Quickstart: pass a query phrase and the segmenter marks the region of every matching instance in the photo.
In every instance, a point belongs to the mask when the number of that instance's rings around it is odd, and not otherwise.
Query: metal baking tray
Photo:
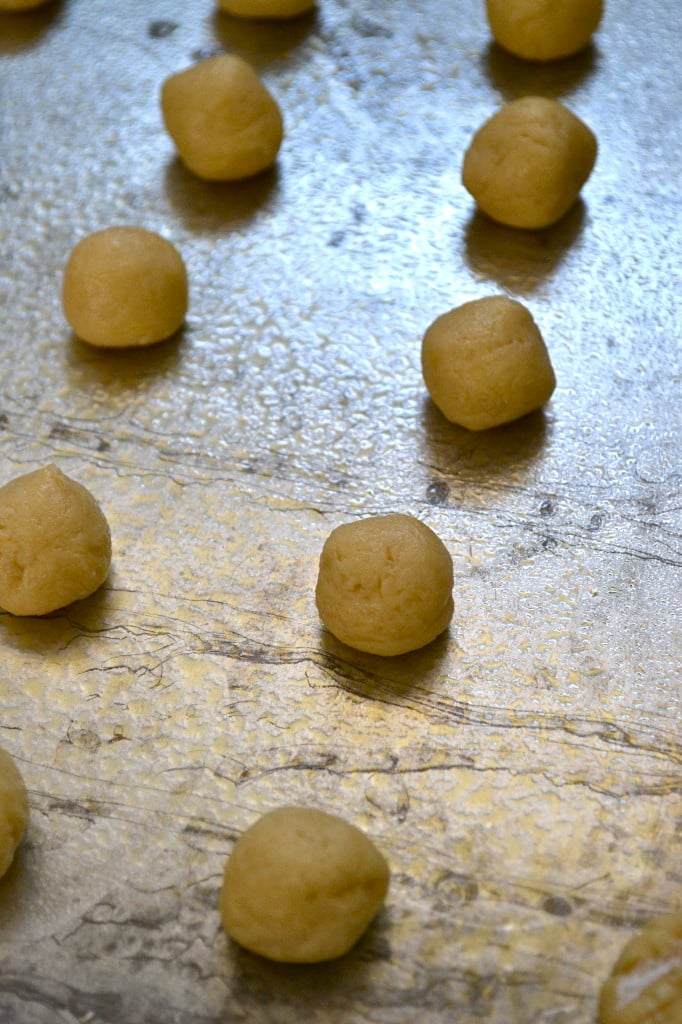
[[[585,53],[555,65],[527,66],[491,45],[483,4],[456,0],[321,0],[315,12],[287,24],[249,23],[222,15],[211,1],[62,0],[27,15],[0,15],[0,482],[52,461],[95,493],[113,528],[114,558],[108,584],[90,599],[38,620],[0,615],[0,743],[16,758],[30,791],[31,825],[13,867],[0,884],[0,1021],[5,1024],[207,1024],[253,1022],[591,1024],[601,983],[633,928],[680,904],[680,383],[679,328],[680,4],[610,0],[594,43]],[[263,812],[286,803],[314,804],[365,828],[390,861],[393,879],[386,907],[354,952],[338,962],[307,968],[277,966],[238,950],[221,932],[216,905],[222,870],[235,838]],[[356,654],[322,633],[313,598],[320,547],[336,524],[389,510],[414,513],[436,530],[454,556],[456,611],[449,633],[419,653],[387,660]],[[558,378],[557,391],[544,411],[486,434],[471,434],[444,421],[427,398],[419,366],[420,337],[435,316],[468,299],[501,292],[525,302],[544,334]],[[598,163],[576,206],[558,226],[543,232],[514,232],[481,217],[459,181],[462,156],[474,131],[503,101],[531,92],[560,99],[590,125],[599,139]],[[142,224],[171,238],[185,257],[191,284],[191,306],[183,334],[147,351],[108,353],[74,340],[59,306],[62,268],[74,243],[90,231],[120,223]],[[207,185],[184,171],[162,126],[157,95],[164,77],[206,55],[236,51],[254,64],[283,108],[287,134],[275,170],[239,185]]]

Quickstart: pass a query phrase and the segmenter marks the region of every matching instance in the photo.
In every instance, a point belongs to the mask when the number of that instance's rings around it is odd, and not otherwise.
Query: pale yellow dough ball
[[[466,303],[438,317],[426,331],[422,344],[422,368],[425,383],[432,399],[447,419],[470,430],[484,430],[510,422],[540,407],[549,399],[555,388],[555,376],[543,338],[529,311],[520,303],[503,296],[491,296]]]
[[[603,6],[602,0],[487,0],[487,12],[491,31],[497,43],[512,54],[531,61],[549,61],[566,57],[576,53],[587,46],[601,19]]]
[[[219,7],[226,12],[237,17],[253,19],[287,19],[296,17],[312,9],[315,5],[316,0],[217,0]]]
[[[23,837],[27,826],[29,815],[28,797],[23,780],[13,759],[6,751],[0,748],[0,878],[6,873],[13,859],[17,848]]]
[[[283,121],[279,106],[251,66],[239,57],[231,55],[220,55],[204,61],[171,76],[162,84],[161,105],[166,127],[176,146],[182,160],[195,175],[208,180],[237,180],[253,176],[271,166],[276,158],[283,138]]]
[[[223,926],[230,937],[250,951],[272,960],[290,963],[313,963],[341,957],[354,946],[383,905],[389,885],[389,870],[386,860],[365,834],[339,817],[306,807],[284,807],[264,815],[239,838],[226,864],[219,905]]]
[[[679,1024],[682,1020],[682,910],[653,919],[640,933],[627,943],[602,989],[599,1004],[599,1024]]]
[[[493,219],[508,226],[527,229],[539,229],[552,225],[568,212],[593,169],[597,153],[597,141],[591,130],[573,113],[556,101],[540,97],[526,97],[510,102],[489,119],[475,134],[465,155],[462,174],[463,183],[481,210]]]
[[[181,327],[187,310],[188,298],[187,274],[182,258],[173,245],[158,234],[138,227],[120,226],[105,229],[84,238],[73,249],[64,271],[62,290],[62,303],[65,316],[76,336],[94,346],[117,348],[146,346],[167,339]]]
[[[316,602],[321,619],[328,630],[341,641],[356,649],[373,654],[392,656],[419,649],[432,641],[446,629],[453,615],[453,568],[451,556],[437,535],[426,525],[412,516],[400,514],[370,517],[339,526],[328,537],[321,552],[316,590]]]
[[[0,488],[0,607],[14,615],[36,616],[48,613],[92,594],[106,580],[111,560],[111,541],[108,523],[96,500],[85,487],[65,475],[52,464],[42,469],[17,477]]]

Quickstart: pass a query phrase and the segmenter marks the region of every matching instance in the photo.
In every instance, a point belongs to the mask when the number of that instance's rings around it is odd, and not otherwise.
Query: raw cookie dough
[[[312,9],[315,5],[316,0],[217,0],[219,7],[229,14],[237,17],[257,19],[287,19],[296,17]]]
[[[424,379],[432,399],[447,419],[471,430],[485,430],[514,420],[540,407],[549,399],[555,388],[555,376],[543,338],[530,313],[522,304],[503,296],[492,296],[468,302],[437,318],[426,331],[422,344],[422,367]]]
[[[181,256],[172,244],[156,233],[138,227],[118,226],[104,229],[81,240],[72,251],[64,272],[62,295],[64,313],[75,334],[90,345],[105,347],[135,347],[149,345],[168,338],[181,327],[187,310],[188,298],[187,274]]]
[[[275,161],[283,136],[283,121],[279,106],[250,65],[235,55],[219,55],[199,63],[173,75],[164,82],[161,92],[161,106],[166,127],[187,167],[200,178],[211,180],[235,180],[250,177],[268,168]]]
[[[599,1005],[599,1024],[679,1024],[682,1020],[682,910],[653,920],[643,930],[627,943],[602,989]]]
[[[313,963],[342,956],[354,946],[384,903],[389,883],[389,870],[385,859],[365,834],[339,817],[306,807],[284,807],[264,815],[239,838],[226,865],[219,906],[223,926],[230,937],[250,951],[273,960],[290,963]]]
[[[464,158],[462,180],[481,210],[493,219],[508,226],[527,229],[544,228],[556,222],[570,209],[591,172],[597,156],[597,143],[594,134],[578,117],[554,100],[531,96],[512,101],[490,118],[475,134]]]
[[[426,646],[446,629],[453,615],[453,568],[451,556],[437,535],[425,524],[410,515],[392,514],[367,518],[337,527],[326,540],[320,558],[316,594],[317,609],[326,628],[341,641],[358,650],[385,656],[399,655]]]
[[[0,487],[0,608],[15,615],[36,616],[48,613],[92,594],[106,579],[111,559],[111,543],[109,526],[100,507],[87,489],[65,475],[52,464],[19,477]]]
[[[53,0],[0,0],[0,12],[17,12],[30,10],[47,4]]]
[[[497,43],[512,54],[531,61],[548,61],[563,58],[578,52],[588,44],[601,19],[603,5],[601,0],[487,0],[487,14],[492,33]]]
[[[5,873],[11,864],[16,850],[26,830],[29,814],[28,799],[25,785],[12,757],[0,747],[0,879]]]

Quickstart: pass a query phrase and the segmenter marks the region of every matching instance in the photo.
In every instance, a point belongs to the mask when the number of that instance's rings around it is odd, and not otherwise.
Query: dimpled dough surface
[[[512,421],[540,407],[549,399],[555,388],[555,376],[543,338],[529,311],[520,303],[503,296],[490,296],[464,304],[437,318],[425,333],[422,345],[422,367],[424,379],[432,399],[447,419],[471,430],[484,430]]]
[[[495,220],[508,226],[529,229],[544,228],[556,222],[570,209],[591,172],[597,156],[597,141],[591,130],[574,114],[558,102],[541,97],[529,96],[510,102],[489,119],[475,134],[465,155],[461,180],[482,211]]]
[[[601,0],[487,0],[487,14],[492,33],[498,44],[511,53],[527,60],[540,61],[559,59],[576,53],[588,44],[601,19],[603,5]]]
[[[599,1007],[599,1024],[679,1024],[682,1020],[682,910],[655,919],[627,943],[614,967],[611,975],[602,988]]]
[[[209,180],[236,180],[252,176],[268,168],[275,161],[283,136],[283,121],[278,105],[250,65],[235,55],[218,55],[170,76],[162,85],[161,104],[165,125],[184,163],[196,176]]]
[[[220,899],[220,913],[225,930],[238,943],[253,952],[273,960],[292,963],[313,963],[342,956],[357,942],[383,904],[389,885],[389,869],[384,857],[364,833],[340,818],[312,808],[284,807],[266,814],[240,837],[226,865]]]
[[[158,234],[139,227],[119,226],[107,228],[84,238],[74,247],[65,269],[62,290],[63,309],[67,320],[78,337],[94,346],[107,347],[137,347],[156,343],[174,334],[182,324],[187,310],[188,298],[187,276],[183,260],[173,245]]]
[[[0,747],[0,879],[5,873],[11,864],[16,850],[26,830],[29,813],[27,794],[23,780],[11,756]]]
[[[0,607],[15,615],[32,616],[45,614],[92,594],[106,579],[111,559],[111,542],[108,524],[100,507],[87,489],[52,465],[16,478],[0,488]]]
[[[393,514],[368,518],[337,527],[325,542],[320,558],[316,595],[318,611],[326,628],[345,644],[368,653],[391,656],[418,649],[435,639],[448,625],[453,613],[453,570],[451,556],[441,541],[430,528],[410,515]]]
[[[315,0],[218,0],[219,7],[233,16],[258,19],[263,18],[284,19],[298,16],[312,9],[315,5]]]

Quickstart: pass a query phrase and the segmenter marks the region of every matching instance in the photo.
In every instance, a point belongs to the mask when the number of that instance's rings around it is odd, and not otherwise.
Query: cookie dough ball
[[[476,132],[464,158],[462,180],[481,210],[493,219],[508,226],[527,229],[537,229],[549,226],[564,216],[576,200],[594,165],[597,153],[597,141],[591,130],[575,115],[556,101],[540,97],[526,97],[512,101],[502,108]]]
[[[0,13],[5,12],[18,12],[30,10],[38,7],[43,6],[53,0],[0,0]]]
[[[243,18],[258,19],[287,19],[296,17],[312,9],[315,5],[315,0],[217,0],[219,7],[230,15]]]
[[[682,1019],[682,910],[653,920],[625,946],[602,990],[599,1005],[599,1024],[678,1024]]]
[[[421,648],[433,640],[445,630],[453,615],[453,569],[451,556],[439,538],[428,526],[410,515],[393,514],[368,518],[337,527],[326,540],[321,553],[316,591],[317,608],[325,627],[341,641],[358,650],[385,656],[394,656]]]
[[[27,793],[23,780],[12,758],[7,752],[0,748],[0,879],[5,873],[11,864],[16,850],[23,837],[28,823],[29,811]]]
[[[543,338],[529,311],[520,303],[503,296],[492,296],[466,303],[438,317],[426,331],[422,344],[422,370],[425,383],[433,401],[447,419],[470,430],[484,430],[510,422],[540,407],[549,399],[555,388],[555,376]]]
[[[109,526],[100,507],[87,489],[65,475],[52,464],[16,478],[0,488],[0,607],[15,615],[34,616],[46,614],[92,594],[106,579],[111,559],[111,543]]]
[[[65,268],[62,292],[63,311],[68,322],[78,337],[94,346],[118,348],[150,345],[170,337],[181,327],[187,310],[188,298],[187,274],[182,258],[173,245],[158,234],[140,227],[109,227],[82,239],[73,250]]]
[[[549,61],[566,57],[578,52],[588,44],[601,19],[603,5],[601,0],[486,0],[489,24],[496,42],[510,53],[530,61]]]
[[[232,55],[221,55],[201,62],[168,78],[162,86],[161,103],[164,121],[183,161],[194,174],[206,180],[237,180],[255,175],[272,165],[278,153],[283,135],[282,115],[276,102],[250,65],[240,58]]]
[[[250,951],[273,960],[290,963],[313,963],[341,957],[354,946],[384,903],[389,883],[389,870],[385,859],[365,834],[339,817],[306,807],[285,807],[266,814],[239,838],[226,865],[219,906],[223,926],[230,937]]]

